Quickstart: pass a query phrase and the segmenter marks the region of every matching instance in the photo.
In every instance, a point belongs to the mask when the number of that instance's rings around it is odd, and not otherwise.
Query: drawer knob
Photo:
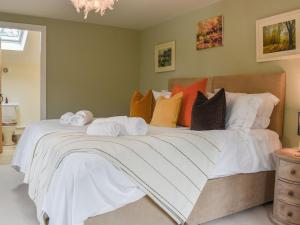
[[[287,215],[288,217],[292,217],[293,215],[293,213],[292,212],[288,212]]]
[[[294,192],[293,191],[289,191],[288,194],[288,196],[293,197],[294,196]]]
[[[291,175],[295,175],[296,174],[296,170],[294,169],[293,168],[290,172]]]

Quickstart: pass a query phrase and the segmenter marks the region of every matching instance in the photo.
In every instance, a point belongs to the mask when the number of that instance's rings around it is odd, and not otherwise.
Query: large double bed
[[[268,75],[242,75],[215,77],[210,78],[207,87],[209,91],[221,88],[231,92],[258,93],[268,92],[278,97],[280,101],[273,112],[269,129],[252,130],[248,132],[237,130],[209,131],[199,132],[191,131],[187,128],[167,128],[149,127],[149,132],[146,137],[130,137],[107,139],[86,136],[86,127],[73,127],[59,124],[58,120],[44,121],[33,125],[26,130],[20,142],[12,165],[25,174],[25,182],[29,184],[29,193],[37,205],[39,218],[41,223],[72,225],[95,225],[99,224],[114,225],[122,224],[127,225],[163,225],[183,223],[194,225],[202,223],[271,201],[273,196],[274,176],[274,163],[273,152],[281,147],[280,139],[282,135],[285,92],[285,74],[270,74]],[[138,168],[130,167],[131,158],[127,159],[129,166],[119,163],[127,157],[121,155],[129,149],[133,152],[141,153],[144,149],[141,142],[153,149],[148,163],[140,159],[135,161]],[[167,156],[169,150],[192,155],[183,158],[191,161],[196,157],[202,158],[203,153],[200,149],[208,154],[205,160],[197,162],[179,162],[182,158],[177,158],[172,155]],[[200,78],[183,79],[170,79],[169,86],[170,90],[176,84],[187,85]],[[161,172],[170,173],[181,171],[185,178],[173,178],[166,175],[162,178],[154,176],[152,171]],[[176,213],[173,208],[181,204],[180,196],[184,196],[192,202],[187,207],[183,207]],[[202,165],[200,170],[208,170],[198,174],[204,177],[198,181],[195,177],[198,173],[186,168],[192,165]],[[155,194],[144,184],[149,182],[154,191],[161,191],[162,196]],[[176,170],[169,169],[165,162],[170,160]],[[190,187],[187,183],[195,183],[196,190]],[[148,179],[148,174],[153,175],[153,179]],[[174,186],[174,190],[164,190]],[[145,181],[138,181],[137,177],[141,178]],[[212,153],[216,148],[219,153]],[[176,217],[180,213],[185,215]],[[110,151],[109,157],[105,154]],[[176,196],[172,193],[181,193]],[[153,166],[147,170],[148,165]]]

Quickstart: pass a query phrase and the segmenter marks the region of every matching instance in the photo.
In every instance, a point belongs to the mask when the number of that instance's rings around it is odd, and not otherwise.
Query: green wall
[[[144,30],[141,35],[141,51],[140,88],[145,91],[149,88],[166,89],[168,80],[173,77],[189,77],[218,75],[268,73],[283,71],[287,71],[287,87],[286,102],[284,140],[285,145],[293,146],[298,145],[297,126],[297,113],[300,109],[300,59],[281,61],[262,63],[256,63],[256,20],[288,11],[300,8],[300,0],[290,0],[286,1],[280,0],[224,0],[208,7],[196,11],[148,29]],[[224,15],[225,33],[224,47],[219,47],[212,49],[197,51],[195,45],[196,33],[196,25],[199,20],[205,19],[216,15]],[[154,46],[159,43],[171,41],[176,40],[176,71],[158,74],[154,72]]]
[[[0,21],[3,21],[41,25],[47,26],[47,118],[58,118],[63,112],[70,111],[75,111],[83,108],[92,110],[96,116],[118,115],[127,114],[129,110],[129,103],[132,92],[138,87],[139,65],[139,33],[132,30],[89,24],[64,21],[0,13]]]
[[[297,113],[300,109],[300,59],[261,63],[256,63],[255,23],[257,19],[300,8],[300,0],[250,0],[224,0],[208,7],[200,9],[140,32],[131,30],[97,25],[34,17],[0,13],[0,21],[35,24],[47,26],[47,118],[56,118],[66,111],[75,111],[82,108],[90,109],[98,116],[120,115],[128,113],[131,94],[138,86],[145,92],[148,88],[167,89],[167,80],[173,77],[207,76],[245,73],[249,74],[287,71],[287,90],[286,101],[284,141],[286,145],[293,146],[298,144],[297,127]],[[221,14],[225,16],[225,32],[224,47],[221,47],[199,51],[195,49],[196,24],[200,20]],[[176,41],[177,56],[176,71],[158,74],[154,72],[154,46],[159,43],[166,42],[172,40]]]

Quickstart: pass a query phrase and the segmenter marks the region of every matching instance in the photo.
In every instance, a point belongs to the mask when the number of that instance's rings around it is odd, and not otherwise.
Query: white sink
[[[11,103],[6,103],[8,104],[3,103],[1,104],[2,108],[2,122],[5,123],[9,123],[13,122],[14,124],[17,120],[17,109],[19,106],[19,104],[17,103],[13,103],[13,102]]]
[[[19,105],[19,103],[3,103],[0,105],[5,106],[9,106],[18,107]]]

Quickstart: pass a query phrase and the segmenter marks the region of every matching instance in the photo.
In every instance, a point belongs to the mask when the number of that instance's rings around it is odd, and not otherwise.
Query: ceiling
[[[221,0],[119,0],[115,5],[115,9],[112,11],[108,11],[102,18],[99,14],[90,13],[86,22],[119,27],[135,29],[141,30],[160,23],[199,8],[201,8]],[[0,4],[1,6],[0,11],[3,12],[35,16],[83,22],[83,14],[79,15],[76,12],[70,0],[0,0]]]

